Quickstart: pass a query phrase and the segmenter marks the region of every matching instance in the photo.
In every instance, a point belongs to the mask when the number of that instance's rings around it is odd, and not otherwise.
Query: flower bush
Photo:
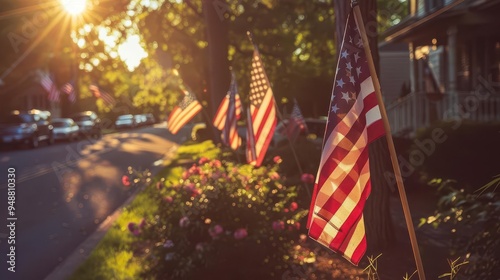
[[[178,181],[171,182],[160,181],[152,186],[159,208],[158,213],[152,213],[150,219],[140,225],[133,224],[128,228],[136,240],[136,254],[146,266],[144,278],[165,279],[280,279],[292,259],[291,248],[297,244],[303,229],[300,222],[307,214],[306,206],[297,201],[297,189],[286,185],[278,172],[280,160],[276,159],[271,166],[257,168],[247,165],[238,165],[216,159],[203,158],[181,170]]]

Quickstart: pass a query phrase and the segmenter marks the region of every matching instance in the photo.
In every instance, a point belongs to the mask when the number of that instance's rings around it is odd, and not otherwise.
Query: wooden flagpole
[[[360,9],[357,0],[352,0],[352,6],[356,22],[360,32],[370,72],[373,82],[383,123],[386,133],[386,137],[392,164],[397,184],[408,231],[414,256],[417,268],[419,279],[425,280],[425,275],[413,224],[404,186],[399,164],[398,162],[394,144],[388,119],[386,111],[382,97],[380,85],[373,60]]]
[[[303,173],[298,156],[293,145],[287,134],[287,137],[289,144],[300,174],[302,175]],[[275,109],[280,120],[283,121],[283,117],[278,107],[275,98],[274,100],[274,95],[273,93],[273,98],[275,106]],[[253,45],[254,49],[258,50],[256,45],[253,40],[253,34],[249,31],[247,31],[247,35],[249,39]],[[312,195],[306,183],[302,182],[303,185],[307,192],[310,199],[312,199]]]

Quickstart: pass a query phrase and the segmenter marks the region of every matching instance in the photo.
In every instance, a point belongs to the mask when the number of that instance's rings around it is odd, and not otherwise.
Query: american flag
[[[172,134],[176,134],[180,129],[196,115],[201,111],[202,107],[200,103],[197,100],[193,93],[187,90],[183,90],[185,95],[180,104],[173,109],[169,116],[168,123],[168,129]]]
[[[222,100],[216,113],[214,117],[213,123],[216,128],[222,131],[222,139],[223,143],[229,146],[236,151],[241,144],[241,139],[237,132],[237,120],[240,119],[241,114],[241,110],[242,104],[237,89],[237,84],[236,79],[234,73],[232,73],[232,78],[230,88],[224,99]]]
[[[287,136],[292,142],[296,140],[301,131],[307,131],[307,125],[296,100],[294,100],[294,104],[289,120],[289,122],[286,128],[286,132]]]
[[[39,75],[40,75],[40,83],[43,88],[47,91],[48,95],[48,99],[53,102],[59,102],[60,98],[60,93],[57,87],[53,81],[50,74],[41,72]]]
[[[363,43],[352,10],[348,17],[334,82],[320,164],[316,178],[308,222],[309,236],[323,245],[342,255],[351,262],[357,265],[365,253],[367,248],[363,215],[363,208],[371,190],[368,153],[368,144],[384,134],[384,129],[372,79],[369,72],[367,58],[363,48]]]
[[[250,103],[249,108],[247,112],[248,116],[247,123],[247,145],[246,154],[247,162],[260,167],[266,153],[270,142],[273,136],[277,121],[276,116],[276,107],[273,93],[262,63],[261,57],[255,45],[252,62],[251,78],[249,99]]]
[[[99,86],[95,85],[96,84],[91,84],[89,87],[89,88],[92,92],[95,98],[99,99],[100,98],[104,101],[105,105],[109,107],[113,106],[116,104],[116,100],[108,93],[107,92],[100,89]]]
[[[61,89],[62,91],[68,95],[68,100],[72,103],[74,103],[76,100],[76,94],[75,89],[73,85],[73,82],[67,82]]]

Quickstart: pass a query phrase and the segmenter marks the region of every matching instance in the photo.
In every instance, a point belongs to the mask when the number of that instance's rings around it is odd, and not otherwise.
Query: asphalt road
[[[100,139],[85,139],[78,142],[60,143],[50,146],[43,145],[37,149],[0,149],[0,279],[18,279],[22,280],[43,279],[68,256],[113,212],[122,205],[135,190],[122,186],[121,179],[129,166],[139,170],[149,169],[155,171],[157,163],[176,147],[176,143],[182,142],[187,134],[187,128],[174,136],[167,131],[164,124],[105,135]],[[12,217],[8,211],[8,188],[7,181],[9,168],[15,168],[15,208]],[[13,263],[8,264],[12,254],[10,246],[15,246],[15,273],[8,270]],[[12,232],[8,226],[14,224],[15,228]],[[8,244],[9,240],[15,240],[15,244]]]

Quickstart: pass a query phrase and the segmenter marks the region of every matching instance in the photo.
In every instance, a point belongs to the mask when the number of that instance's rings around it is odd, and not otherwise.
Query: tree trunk
[[[369,198],[365,206],[364,212],[367,242],[368,244],[368,254],[373,253],[384,249],[394,237],[394,233],[389,202],[390,189],[384,177],[384,172],[390,168],[390,164],[386,138],[382,137],[371,144],[369,149],[372,190]],[[359,1],[360,8],[362,15],[376,69],[379,73],[379,58],[377,41],[378,37],[377,30],[377,1]],[[336,34],[337,52],[340,50],[347,17],[350,10],[350,1],[334,1],[335,5]]]
[[[224,13],[229,12],[229,7],[225,0],[203,0],[202,5],[206,28],[208,47],[208,75],[209,79],[208,84],[208,90],[209,113],[210,117],[213,117],[221,101],[228,91],[230,83],[230,77],[228,57],[228,47],[229,43],[228,34],[228,20],[224,17]],[[214,127],[213,130],[214,136],[213,138],[215,142],[220,142],[220,135]],[[213,127],[210,122],[206,125]]]

